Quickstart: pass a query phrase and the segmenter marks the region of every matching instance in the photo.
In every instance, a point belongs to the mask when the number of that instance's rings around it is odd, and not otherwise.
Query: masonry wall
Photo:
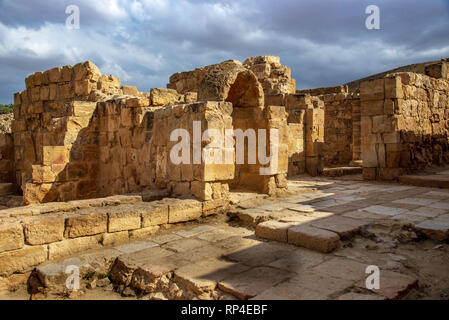
[[[322,147],[323,161],[323,166],[340,166],[349,165],[352,160],[361,160],[360,133],[360,102],[358,94],[348,92],[347,86],[338,86],[334,87],[329,87],[301,90],[296,90],[297,94],[309,94],[314,97],[318,98],[324,102],[325,119],[324,122],[324,142]]]
[[[201,200],[222,199],[228,198],[229,192],[229,186],[227,181],[234,177],[235,166],[233,162],[228,165],[225,161],[225,153],[224,138],[220,144],[208,149],[210,155],[215,156],[221,153],[221,164],[213,163],[205,163],[202,159],[194,158],[194,140],[197,136],[201,141],[204,130],[215,129],[224,135],[225,129],[232,129],[232,104],[227,102],[197,102],[197,103],[169,106],[153,111],[153,135],[151,139],[150,155],[155,185],[159,188],[167,188],[175,195],[179,196],[192,194]],[[187,163],[174,164],[170,158],[170,153],[173,147],[182,141],[181,137],[175,136],[172,142],[169,134],[176,129],[182,129],[189,134],[182,139],[187,139],[190,152]],[[213,138],[209,138],[202,142],[195,151],[201,157],[201,148],[212,142]],[[201,132],[194,132],[194,120],[201,126]],[[233,148],[230,152],[233,158]]]
[[[353,95],[346,92],[344,93],[323,95],[325,107],[325,122],[324,126],[325,130],[324,135],[323,154],[325,166],[347,165],[353,160],[359,160],[361,156],[360,143],[360,100]]]
[[[362,138],[363,174],[365,179],[395,179],[405,173],[435,165],[448,164],[449,136],[448,132],[449,124],[449,82],[444,79],[439,79],[415,73],[397,73],[381,79],[362,82],[361,87]]]
[[[314,176],[320,173],[323,168],[323,157],[322,148],[324,141],[324,121],[325,117],[324,110],[324,102],[318,97],[312,97],[308,94],[278,94],[274,95],[265,95],[265,106],[276,105],[284,106],[288,115],[287,119],[288,131],[288,176],[293,176],[298,174],[307,173]]]

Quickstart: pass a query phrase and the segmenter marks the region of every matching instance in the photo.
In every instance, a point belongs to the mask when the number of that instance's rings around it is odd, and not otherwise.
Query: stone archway
[[[260,175],[259,170],[261,166],[257,156],[257,139],[258,129],[267,129],[267,124],[264,115],[264,99],[263,90],[255,75],[248,69],[237,74],[234,81],[230,86],[225,101],[233,103],[233,110],[232,114],[234,133],[234,140],[236,151],[236,159],[234,179],[230,183],[231,189],[242,189],[263,192],[265,191],[265,177]],[[240,149],[243,154],[239,157],[237,153]]]

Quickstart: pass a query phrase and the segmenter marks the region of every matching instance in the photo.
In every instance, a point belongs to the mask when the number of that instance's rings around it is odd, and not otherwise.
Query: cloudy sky
[[[340,84],[401,65],[449,57],[449,0],[277,0],[229,0],[225,1],[207,0],[82,0],[0,0],[0,103],[12,103],[13,93],[24,89],[24,78],[31,73],[91,59],[104,73],[119,76],[124,84],[135,85],[142,91],[148,91],[152,87],[164,87],[172,73],[232,59],[242,60],[251,56],[271,54],[281,56],[281,62],[291,67],[299,89]],[[366,6],[375,4],[380,8],[381,30],[366,30]],[[80,30],[69,30],[66,26],[66,7],[74,4],[80,8]]]

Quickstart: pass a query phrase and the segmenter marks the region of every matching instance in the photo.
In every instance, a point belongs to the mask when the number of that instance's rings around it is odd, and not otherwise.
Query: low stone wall
[[[362,140],[363,172],[365,179],[395,179],[404,173],[434,165],[440,165],[449,163],[448,153],[449,147],[449,81],[414,73],[396,73],[385,78],[361,82]]]
[[[155,194],[140,195],[114,196],[105,198],[75,201],[64,203],[53,203],[1,210],[0,215],[0,277],[7,277],[13,274],[29,272],[36,266],[44,262],[58,259],[79,252],[104,246],[108,246],[147,236],[156,232],[164,225],[195,220],[225,210],[228,205],[228,201],[210,201],[202,202],[191,199],[165,199],[149,202],[141,201],[153,199]]]

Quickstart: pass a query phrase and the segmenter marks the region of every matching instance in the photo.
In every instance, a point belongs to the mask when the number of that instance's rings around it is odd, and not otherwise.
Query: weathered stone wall
[[[359,98],[347,93],[329,94],[322,96],[325,106],[325,120],[324,129],[325,127],[323,150],[324,166],[347,165],[353,160],[359,160],[361,156],[360,143],[360,102]]]
[[[288,159],[287,150],[287,125],[284,107],[264,108],[264,94],[260,83],[254,73],[237,61],[227,61],[221,64],[205,67],[206,72],[197,86],[183,93],[172,89],[152,89],[150,94],[141,93],[134,87],[120,87],[120,80],[111,76],[107,77],[101,74],[96,66],[89,62],[72,67],[68,66],[34,74],[26,79],[27,90],[15,95],[15,119],[13,124],[17,184],[22,187],[25,201],[29,203],[82,199],[137,191],[147,188],[163,188],[178,196],[192,194],[203,200],[228,198],[229,185],[252,186],[254,190],[273,194],[285,188]],[[278,168],[266,176],[261,176],[258,170],[266,164],[192,164],[174,165],[169,158],[170,149],[177,143],[170,141],[170,133],[176,129],[185,129],[192,133],[193,121],[201,121],[201,130],[212,129],[266,129],[269,137],[270,127],[280,130],[279,159]]]
[[[174,74],[166,87],[175,89],[180,93],[186,93],[190,91],[197,92],[198,101],[226,101],[232,103],[232,129],[241,129],[244,133],[248,129],[256,130],[263,129],[267,130],[267,146],[269,146],[269,129],[279,129],[279,155],[277,169],[267,175],[260,175],[259,168],[267,166],[256,161],[253,165],[248,163],[248,145],[245,139],[245,164],[235,164],[235,174],[228,184],[233,188],[243,188],[273,194],[286,188],[286,176],[288,168],[288,130],[284,108],[264,106],[264,91],[263,86],[266,80],[276,87],[276,92],[293,91],[284,85],[288,83],[292,86],[289,69],[281,66],[278,57],[267,56],[249,59],[242,65],[240,61],[231,60],[192,71]],[[265,63],[271,68],[273,64],[273,72],[268,73],[272,80],[267,79],[251,69],[253,64]],[[268,157],[271,150],[267,150]]]
[[[243,65],[254,73],[261,84],[265,95],[288,94],[294,94],[296,90],[296,83],[295,79],[291,78],[291,69],[282,65],[278,56],[260,56],[256,57],[253,57],[246,59]]]
[[[228,198],[229,188],[227,181],[234,178],[235,166],[233,162],[228,165],[225,161],[225,151],[224,139],[217,145],[209,149],[211,156],[221,153],[221,164],[215,163],[205,163],[202,159],[195,158],[195,153],[201,157],[201,148],[209,144],[214,139],[206,137],[199,145],[194,144],[194,140],[202,141],[204,131],[210,129],[216,129],[224,136],[224,129],[232,129],[232,104],[225,102],[214,102],[210,101],[187,104],[183,104],[165,107],[154,111],[151,116],[153,120],[150,154],[154,183],[156,187],[167,189],[177,196],[188,195],[192,194],[201,200],[222,199]],[[171,141],[170,134],[176,129],[185,130],[189,135],[182,138],[189,142],[190,152],[187,163],[174,164],[170,158],[170,153],[173,147],[182,141],[181,137],[175,136],[176,141]],[[197,133],[194,129],[194,120],[201,126]],[[233,149],[230,150],[233,156]]]
[[[225,61],[221,63],[196,69],[192,71],[174,73],[170,78],[167,88],[176,90],[179,93],[184,94],[188,92],[198,92],[203,80],[206,75],[211,73],[211,70],[224,65],[238,65],[248,69],[254,73],[261,84],[265,95],[272,95],[288,93],[295,94],[296,86],[296,80],[291,78],[291,69],[285,66],[280,63],[280,57],[274,56],[259,56],[246,59],[242,66],[241,61],[231,60]]]
[[[153,114],[149,105],[149,99],[145,97],[127,97],[97,103],[96,115],[98,120],[98,125],[90,128],[98,143],[96,163],[96,173],[91,173],[92,179],[84,188],[87,197],[100,196],[133,192],[152,186],[152,175],[150,157],[150,141],[152,136]],[[90,187],[91,194],[87,193]]]
[[[408,72],[420,74],[435,78],[449,79],[449,58],[440,59],[442,60],[415,64],[400,67],[367,77],[350,82],[345,85],[348,86],[349,92],[360,92],[360,84],[365,81],[385,78],[390,74],[397,73]]]
[[[448,154],[449,146],[449,82],[444,79],[439,79],[415,73],[398,73],[379,79],[361,82],[362,141],[363,171],[365,179],[395,179],[404,173],[417,169],[421,169],[433,165],[441,165],[449,162]]]
[[[274,95],[265,95],[265,105],[276,105],[285,106],[288,115],[287,119],[288,127],[288,175],[292,176],[306,172],[314,176],[321,172],[323,168],[323,158],[322,147],[324,140],[324,102],[318,97],[312,97],[308,94],[278,94]]]
[[[335,166],[348,165],[352,160],[361,160],[360,131],[360,102],[358,94],[348,92],[347,86],[338,86],[334,87],[329,87],[301,90],[296,90],[297,94],[308,94],[324,101],[325,120],[324,125],[324,141],[322,149],[323,161],[323,166]]]
[[[97,118],[93,116],[96,106],[96,101],[103,100],[114,95],[123,95],[120,85],[120,79],[110,76],[102,75],[96,66],[90,62],[86,62],[75,65],[52,69],[44,72],[38,72],[25,79],[26,90],[15,95],[13,130],[15,155],[15,173],[16,183],[21,186],[24,193],[25,200],[29,202],[38,202],[60,200],[71,198],[86,197],[85,187],[94,178],[89,176],[96,168],[98,164],[96,138],[87,134],[88,128],[94,125]],[[88,176],[88,182],[80,180]]]

